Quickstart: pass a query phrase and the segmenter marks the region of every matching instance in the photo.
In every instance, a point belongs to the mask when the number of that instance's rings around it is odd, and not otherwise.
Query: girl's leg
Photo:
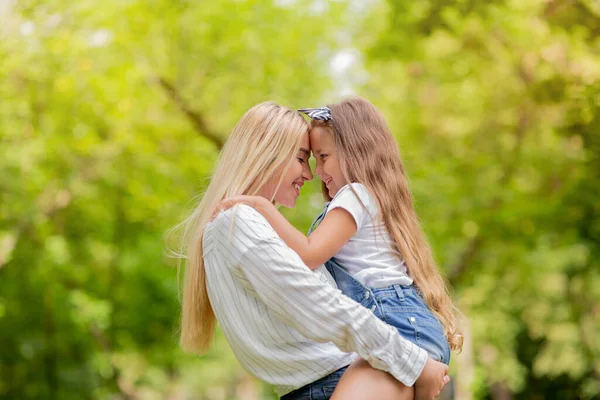
[[[414,400],[414,388],[406,386],[394,378],[389,374],[383,371],[375,369],[362,359],[358,359],[345,371],[337,386],[330,400]]]

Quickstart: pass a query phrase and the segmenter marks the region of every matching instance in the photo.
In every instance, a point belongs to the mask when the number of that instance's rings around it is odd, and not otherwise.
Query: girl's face
[[[333,198],[341,188],[347,184],[342,174],[336,154],[335,149],[335,143],[331,134],[326,128],[320,127],[316,127],[310,130],[310,141],[312,153],[316,160],[316,165],[315,172],[325,184],[330,197]]]
[[[282,176],[278,174],[267,184],[262,193],[264,197],[269,198],[273,197],[276,202],[287,208],[293,208],[299,195],[300,189],[306,180],[312,180],[313,177],[308,162],[310,151],[309,133],[305,133],[301,145],[296,154],[295,159],[285,173],[277,190],[273,196],[272,194]]]

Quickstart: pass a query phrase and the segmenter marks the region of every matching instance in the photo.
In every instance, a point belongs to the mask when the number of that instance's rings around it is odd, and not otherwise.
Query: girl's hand
[[[257,209],[262,202],[267,200],[260,196],[255,196],[242,195],[223,199],[219,204],[213,213],[212,220],[222,211],[227,210],[237,204],[245,204],[253,208]]]

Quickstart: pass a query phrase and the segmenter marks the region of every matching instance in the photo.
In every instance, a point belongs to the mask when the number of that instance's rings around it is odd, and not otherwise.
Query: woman
[[[210,346],[217,318],[241,366],[254,376],[274,385],[277,393],[287,399],[337,399],[433,398],[447,382],[447,366],[429,359],[425,351],[401,337],[396,330],[379,320],[368,310],[341,294],[324,268],[311,272],[301,260],[276,234],[263,217],[250,207],[241,205],[221,213],[211,222],[213,211],[222,199],[243,194],[261,196],[287,207],[293,207],[304,182],[313,178],[308,164],[309,150],[308,124],[293,110],[268,102],[253,107],[239,120],[222,152],[211,182],[198,206],[184,224],[184,245],[187,257],[182,308],[181,344],[186,349],[202,353]],[[376,369],[360,361],[347,370],[334,394],[333,388],[355,356],[354,352]]]

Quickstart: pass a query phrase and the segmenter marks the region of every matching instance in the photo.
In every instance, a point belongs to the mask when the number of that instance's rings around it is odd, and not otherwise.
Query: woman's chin
[[[282,206],[286,208],[291,208],[295,207],[297,199],[298,198],[292,198],[294,199],[289,198],[291,199],[286,199],[279,202],[278,203]]]

